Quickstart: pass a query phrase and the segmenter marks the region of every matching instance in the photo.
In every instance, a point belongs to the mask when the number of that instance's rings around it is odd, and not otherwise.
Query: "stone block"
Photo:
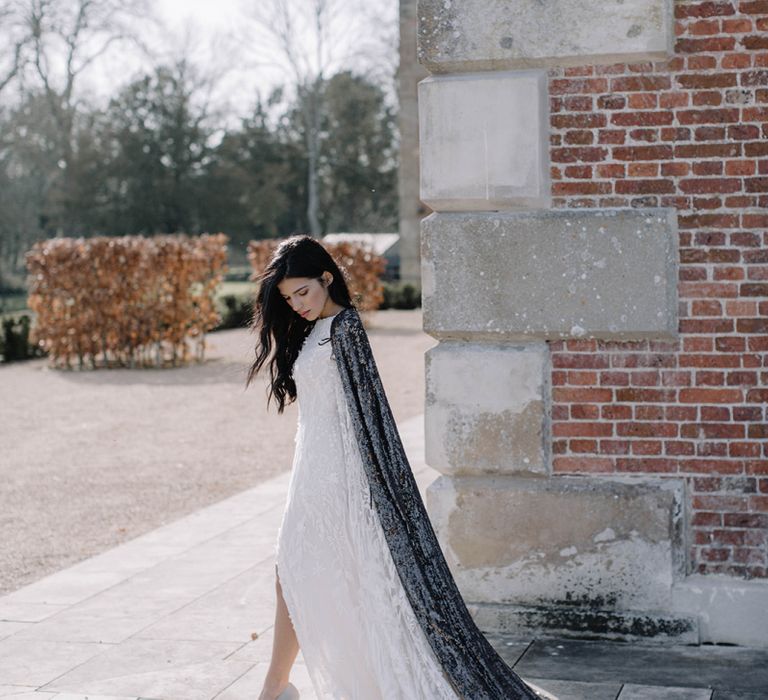
[[[636,482],[580,477],[537,478],[499,477],[440,477],[426,490],[429,513],[458,586],[468,602],[615,611],[657,611],[670,609],[672,583],[682,577],[682,484],[675,479]]]
[[[424,331],[438,338],[451,338],[523,341],[581,337],[613,339],[676,338],[678,322],[677,296],[678,250],[676,215],[673,209],[615,210],[557,210],[526,212],[433,214],[422,221],[422,291]]]
[[[446,474],[475,474],[546,473],[548,461],[545,448],[550,442],[545,437],[545,397],[549,392],[546,380],[548,376],[548,351],[545,344],[530,344],[526,347],[452,342],[442,342],[426,352],[425,359],[426,371],[425,444],[427,464]]]
[[[545,207],[550,204],[548,111],[546,75],[543,71],[505,72],[427,78],[419,83],[419,116],[422,201],[435,211],[496,210]]]
[[[697,616],[701,632],[701,641],[719,644],[737,644],[768,649],[768,580],[748,580],[722,575],[696,575],[688,576],[673,587],[673,606],[677,612]]]
[[[442,0],[419,0],[418,59],[433,73],[526,68],[663,59],[672,53],[673,35],[672,0],[551,0],[547,2],[532,0],[505,0],[489,3],[484,0],[464,0],[457,2]]]

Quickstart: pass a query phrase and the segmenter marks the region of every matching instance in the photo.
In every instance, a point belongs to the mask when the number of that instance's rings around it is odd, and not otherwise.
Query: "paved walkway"
[[[256,700],[269,660],[274,609],[274,546],[290,474],[286,473],[0,598],[0,697],[16,700]],[[691,647],[667,648],[562,640],[547,641],[492,638],[492,642],[522,676],[565,700],[758,700],[768,698],[768,652],[737,648]],[[436,476],[423,462],[423,415],[401,423],[401,434],[421,489]],[[305,700],[315,697],[300,653],[292,677]]]

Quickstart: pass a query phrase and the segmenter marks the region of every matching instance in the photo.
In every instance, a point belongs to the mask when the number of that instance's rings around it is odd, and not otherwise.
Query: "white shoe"
[[[300,696],[297,688],[293,684],[289,682],[285,689],[281,693],[275,700],[298,700]]]

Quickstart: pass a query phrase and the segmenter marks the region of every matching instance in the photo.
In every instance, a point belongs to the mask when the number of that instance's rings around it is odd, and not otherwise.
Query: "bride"
[[[367,335],[338,265],[319,242],[308,236],[294,236],[282,242],[259,279],[252,328],[259,337],[247,384],[269,360],[268,402],[274,398],[279,413],[298,397],[299,411],[295,450],[286,503],[276,545],[276,608],[272,657],[259,700],[298,698],[298,693],[288,677],[300,647],[317,698],[340,700],[453,700],[457,698],[499,700],[539,697],[501,659],[473,622],[445,561],[412,474],[373,357]]]

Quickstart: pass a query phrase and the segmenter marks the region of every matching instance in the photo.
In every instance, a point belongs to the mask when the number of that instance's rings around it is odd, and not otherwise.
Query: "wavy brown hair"
[[[349,290],[342,272],[333,258],[317,240],[307,235],[295,235],[283,241],[276,250],[266,268],[257,278],[259,285],[256,295],[250,329],[259,336],[255,350],[256,358],[249,370],[246,383],[246,388],[271,356],[269,364],[270,382],[267,400],[267,406],[273,397],[277,401],[278,413],[282,413],[285,406],[296,400],[296,386],[292,374],[294,364],[304,340],[314,325],[315,321],[308,321],[292,310],[277,286],[283,279],[301,277],[319,279],[326,270],[333,274],[333,281],[327,288],[332,301],[346,308],[353,306]]]

